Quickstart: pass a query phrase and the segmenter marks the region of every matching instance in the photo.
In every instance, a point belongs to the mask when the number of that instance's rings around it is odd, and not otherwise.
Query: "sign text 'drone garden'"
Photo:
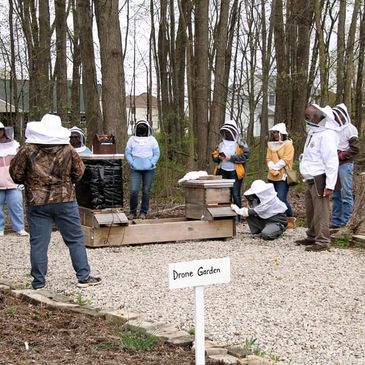
[[[169,285],[170,289],[178,288],[202,286],[214,284],[226,283],[230,282],[230,260],[229,256],[224,258],[203,260],[198,260],[186,262],[173,263],[169,264]]]

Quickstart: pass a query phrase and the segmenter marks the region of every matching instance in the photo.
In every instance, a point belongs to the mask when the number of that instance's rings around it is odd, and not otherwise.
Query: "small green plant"
[[[342,235],[333,239],[332,242],[333,246],[337,248],[348,248],[352,246],[353,246],[351,239],[351,238],[347,233],[343,233]]]
[[[124,331],[119,334],[121,338],[120,342],[123,349],[128,349],[144,351],[150,348],[156,343],[157,339],[157,337],[153,335],[144,334],[139,332],[133,331],[127,330],[129,331]]]
[[[90,301],[84,298],[83,298],[81,293],[73,292],[71,292],[67,294],[71,299],[72,302],[81,306],[83,306],[87,305],[91,303]]]
[[[194,327],[190,327],[187,331],[189,335],[194,336],[195,334],[195,328]]]
[[[277,362],[284,361],[284,359],[283,359],[279,356],[274,354],[270,354],[269,356],[272,361]]]
[[[257,339],[253,337],[248,337],[250,338],[246,338],[244,343],[242,347],[243,353],[247,355],[255,355],[261,357],[269,357],[272,361],[277,362],[282,361],[282,359],[277,355],[273,354],[269,354],[261,348],[259,344],[257,343]]]
[[[9,307],[4,309],[3,310],[4,315],[10,317],[14,317],[16,314],[17,313],[17,309],[13,307]]]
[[[99,348],[104,349],[121,349],[126,350],[145,351],[152,347],[157,341],[157,337],[152,335],[141,333],[136,331],[128,330],[124,330],[117,333],[120,338],[119,340],[109,343],[100,344]]]

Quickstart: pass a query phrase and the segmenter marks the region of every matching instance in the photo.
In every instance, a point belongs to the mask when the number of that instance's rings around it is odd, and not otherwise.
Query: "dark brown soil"
[[[45,365],[75,364],[80,365],[100,364],[107,365],[137,365],[141,364],[152,365],[195,365],[194,354],[190,348],[180,347],[158,342],[151,348],[145,351],[124,350],[114,345],[119,341],[118,332],[122,328],[116,328],[100,318],[76,313],[64,312],[60,310],[50,310],[42,306],[32,304],[13,297],[9,292],[0,291],[0,365],[26,365],[30,364]],[[206,363],[212,365],[211,361]]]

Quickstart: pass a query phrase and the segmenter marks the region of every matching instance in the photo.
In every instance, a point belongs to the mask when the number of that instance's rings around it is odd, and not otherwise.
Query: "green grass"
[[[5,316],[10,317],[14,317],[17,313],[17,309],[12,307],[9,307],[5,308],[1,311],[3,312]]]
[[[275,362],[279,362],[284,360],[280,358],[280,356],[270,353],[268,353],[262,349],[258,343],[257,344],[257,339],[253,337],[248,337],[250,338],[246,338],[244,344],[243,342],[242,348],[243,352],[248,355],[255,355],[263,358],[266,357]]]
[[[136,331],[128,330],[118,332],[119,339],[116,341],[99,345],[99,348],[108,350],[109,349],[114,349],[114,350],[118,349],[140,351],[145,351],[151,348],[158,340],[156,336],[141,333]]]
[[[345,233],[344,233],[339,237],[335,237],[337,238],[332,239],[332,246],[338,248],[342,248],[342,249],[354,247],[354,244],[351,239],[351,236]]]

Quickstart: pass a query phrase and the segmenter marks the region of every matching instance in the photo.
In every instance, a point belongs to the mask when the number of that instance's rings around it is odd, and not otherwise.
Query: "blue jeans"
[[[5,226],[4,213],[4,204],[6,203],[9,212],[10,220],[12,225],[12,229],[16,232],[24,229],[24,215],[23,208],[22,191],[16,188],[12,189],[0,190],[0,231],[4,231]]]
[[[227,171],[219,168],[218,175],[221,175],[223,179],[235,179],[235,181],[232,188],[231,189],[231,200],[232,198],[234,204],[241,208],[242,207],[241,192],[242,180],[238,180],[237,177],[236,171]]]
[[[79,281],[88,280],[90,273],[84,241],[83,232],[81,227],[78,206],[76,201],[62,203],[28,206],[28,218],[30,238],[30,242],[31,274],[33,278],[32,287],[37,288],[45,286],[45,278],[47,273],[48,261],[48,248],[51,236],[53,222],[57,226],[63,239],[69,250],[73,267],[76,273],[76,276]]]
[[[353,193],[352,189],[353,169],[353,163],[345,163],[339,165],[338,173],[341,184],[341,191],[334,191],[332,197],[332,218],[331,223],[334,225],[342,226],[347,224],[352,214],[353,206]]]
[[[286,181],[280,180],[282,181],[275,181],[269,180],[270,183],[273,183],[276,192],[279,199],[286,204],[287,207],[286,214],[288,217],[292,217],[292,210],[291,206],[288,201],[288,195],[289,187]]]
[[[130,180],[130,214],[135,215],[137,214],[138,200],[138,196],[141,184],[142,182],[142,200],[140,210],[141,213],[147,214],[149,207],[150,192],[155,173],[155,169],[151,170],[137,170],[131,169]]]

